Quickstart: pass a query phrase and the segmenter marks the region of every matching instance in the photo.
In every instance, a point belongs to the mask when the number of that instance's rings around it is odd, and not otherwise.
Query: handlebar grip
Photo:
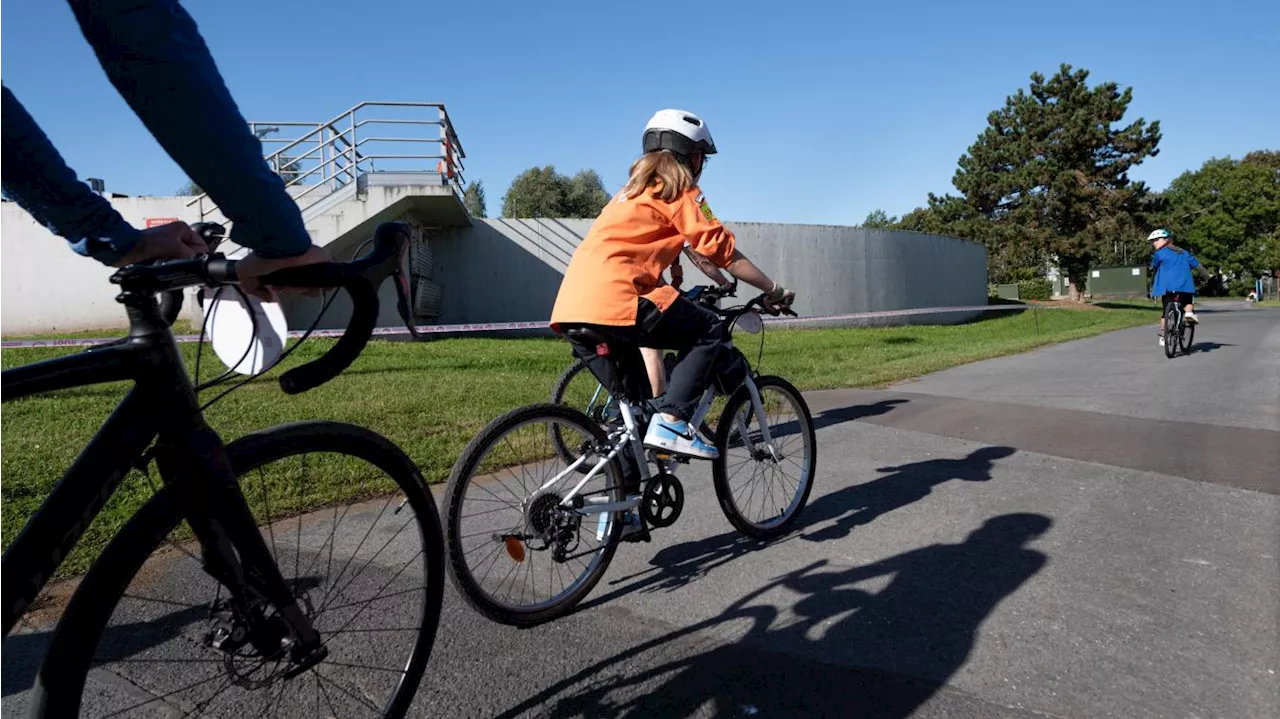
[[[352,303],[352,315],[346,330],[332,348],[320,358],[284,373],[279,380],[285,394],[298,394],[328,382],[350,366],[360,354],[372,335],[379,313],[378,289],[384,280],[394,278],[397,282],[397,290],[402,291],[398,273],[409,237],[408,225],[389,221],[375,228],[373,249],[366,255],[349,263],[321,263],[282,269],[259,278],[262,284],[283,287],[308,287],[341,288],[347,291]],[[401,293],[401,312],[408,307]]]
[[[262,277],[264,284],[299,287],[339,287],[347,291],[352,301],[352,315],[347,329],[332,348],[318,359],[285,372],[278,381],[285,394],[298,394],[326,383],[350,366],[360,354],[370,338],[377,319],[379,305],[376,291],[368,280],[358,274],[352,275],[346,264],[324,263],[284,269]]]

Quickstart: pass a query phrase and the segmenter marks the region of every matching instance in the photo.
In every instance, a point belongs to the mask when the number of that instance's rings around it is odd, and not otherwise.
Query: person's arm
[[[53,233],[67,239],[74,251],[110,265],[121,261],[139,241],[140,232],[123,219],[110,203],[79,180],[23,106],[7,87],[3,87],[0,121],[2,140],[2,183],[4,195],[15,202]]]
[[[296,204],[285,191],[282,180],[265,164],[260,141],[252,134],[232,98],[191,16],[174,0],[68,0],[82,31],[111,82],[169,155],[205,191],[234,224],[232,239],[267,259],[295,257],[307,253],[312,246]]]
[[[718,267],[726,269],[732,276],[770,294],[766,301],[767,309],[774,311],[789,306],[794,299],[795,293],[778,285],[737,249],[735,237],[714,215],[699,190],[695,187],[671,205],[673,226],[681,233],[696,252],[704,256]]]
[[[701,272],[718,285],[722,287],[731,283],[711,260],[696,252],[690,247],[686,245],[682,251]]]

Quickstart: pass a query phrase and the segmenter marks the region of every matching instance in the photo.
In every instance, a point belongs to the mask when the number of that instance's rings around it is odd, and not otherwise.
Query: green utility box
[[[1020,299],[1019,288],[1018,284],[1015,283],[1011,284],[997,284],[995,288],[997,297],[1002,299],[1011,300],[1016,300]]]
[[[1134,298],[1146,296],[1148,291],[1148,275],[1146,266],[1118,267],[1095,268],[1090,270],[1087,284],[1086,293],[1093,297]]]

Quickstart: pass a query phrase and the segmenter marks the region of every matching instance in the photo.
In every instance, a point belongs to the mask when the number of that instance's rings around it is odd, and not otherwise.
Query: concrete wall
[[[127,324],[122,307],[113,300],[119,289],[107,281],[114,269],[74,253],[63,239],[52,234],[13,202],[2,202],[0,207],[0,331],[5,335],[122,327]],[[176,218],[190,222],[199,221],[193,208],[187,208],[185,197],[139,198],[112,198],[112,204],[126,220],[138,227],[145,227],[147,218]],[[184,303],[184,317],[194,318],[192,301]]]
[[[458,223],[456,197],[438,187],[369,186],[366,190],[307,222],[314,238],[342,258],[381,221],[407,218],[431,230],[435,277],[444,294],[440,324],[547,320],[566,266],[591,224],[590,219],[482,220],[468,226],[441,227]],[[986,304],[986,256],[981,245],[954,239],[917,233],[830,226],[730,223],[742,250],[778,281],[798,291],[797,311],[806,316],[924,307]],[[121,327],[125,323],[106,267],[76,254],[13,203],[3,203],[2,251],[3,285],[3,331],[5,335]],[[178,218],[192,223],[199,219],[185,197],[168,198],[115,198],[112,202],[127,220],[142,228],[148,218]],[[292,328],[305,328],[314,316],[314,300],[288,302],[286,311]],[[392,285],[382,287],[381,326],[398,325]],[[321,326],[343,326],[349,310],[340,297]],[[967,316],[952,314],[911,318],[907,321],[930,323],[963,321]],[[704,280],[695,267],[686,266],[686,282],[696,285]],[[183,311],[193,318],[193,301]]]
[[[798,291],[797,310],[803,317],[935,306],[986,305],[986,254],[981,245],[951,238],[915,233],[832,226],[728,223],[738,238],[739,247],[777,281]],[[494,219],[446,232],[434,244],[436,280],[444,289],[443,323],[486,321],[528,321],[548,319],[563,272],[575,248],[590,228],[591,220],[544,219],[528,220]],[[968,317],[954,314],[909,319],[921,323],[957,322]],[[685,267],[686,284],[701,284],[706,280],[694,266]]]

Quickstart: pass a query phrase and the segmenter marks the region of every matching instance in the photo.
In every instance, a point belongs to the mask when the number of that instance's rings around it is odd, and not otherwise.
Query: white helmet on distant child
[[[1171,239],[1171,234],[1168,230],[1161,228],[1162,229],[1157,229],[1150,233],[1148,237],[1148,241],[1153,243],[1164,238],[1166,240]]]
[[[683,164],[692,170],[692,156],[696,153],[707,155],[716,154],[716,148],[706,124],[696,115],[690,112],[676,109],[665,109],[657,112],[647,123],[643,135],[643,149],[645,153],[663,150],[671,152]]]

